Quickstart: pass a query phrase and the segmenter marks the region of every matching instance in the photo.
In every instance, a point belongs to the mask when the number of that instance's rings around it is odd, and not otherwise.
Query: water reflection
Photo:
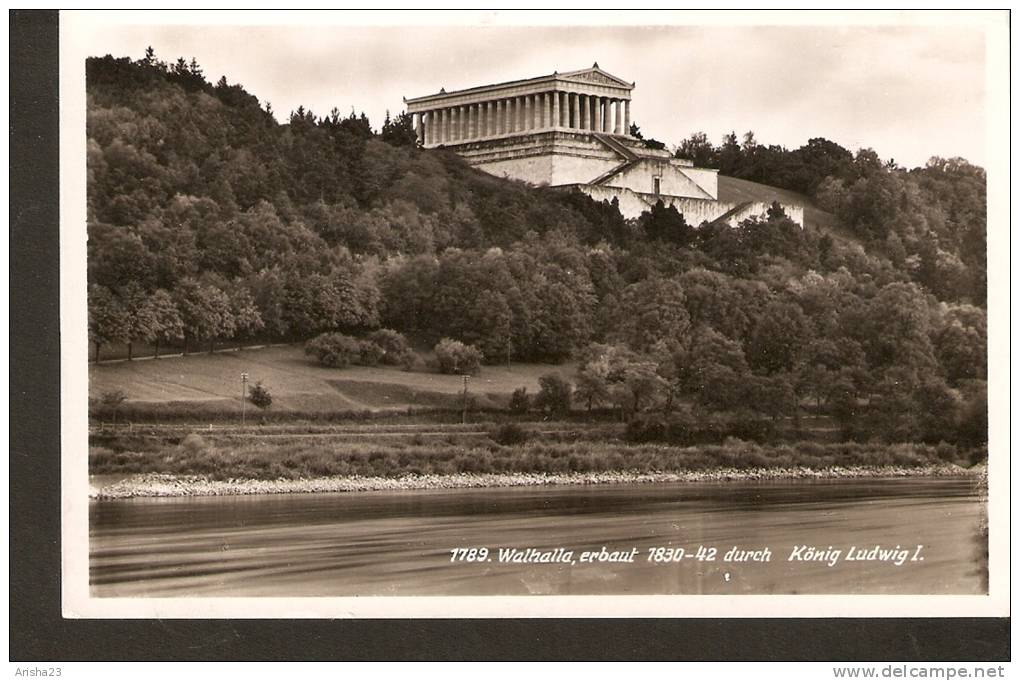
[[[901,479],[893,480],[667,484],[456,490],[93,501],[90,508],[92,591],[97,596],[325,596],[369,595],[853,593],[951,594],[983,592],[986,570],[979,557],[981,500],[967,479]],[[921,543],[924,561],[837,563],[787,561],[796,545],[847,550],[851,546],[914,549]],[[604,547],[609,551],[639,549],[635,563],[520,564],[499,562],[498,548],[569,549],[576,555]],[[731,548],[772,550],[771,562],[725,562],[724,555]],[[647,562],[649,547],[683,547],[688,556],[674,563]],[[451,550],[458,547],[489,547],[491,561],[451,562]],[[714,562],[692,558],[699,546],[718,550]]]

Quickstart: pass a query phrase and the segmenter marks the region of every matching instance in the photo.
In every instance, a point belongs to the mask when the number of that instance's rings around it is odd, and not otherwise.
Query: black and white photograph
[[[65,617],[393,617],[1008,615],[1008,219],[1007,76],[1009,16],[1004,12],[650,12],[573,17],[573,13],[247,13],[184,11],[61,13],[61,204],[64,610]]]

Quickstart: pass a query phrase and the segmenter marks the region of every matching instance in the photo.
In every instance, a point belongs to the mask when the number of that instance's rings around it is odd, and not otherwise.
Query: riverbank
[[[170,497],[349,492],[561,485],[592,485],[638,483],[688,483],[796,479],[842,479],[968,476],[980,477],[983,467],[964,468],[953,464],[935,464],[921,467],[881,466],[844,467],[838,466],[816,469],[803,467],[742,469],[722,468],[713,470],[654,472],[615,471],[549,474],[509,474],[465,473],[434,475],[407,475],[398,477],[360,476],[343,476],[277,480],[243,479],[217,480],[195,475],[140,474],[106,485],[90,487],[90,499],[119,499],[141,497]]]
[[[497,475],[509,476],[599,474],[626,471],[638,473],[702,473],[732,469],[739,471],[898,467],[909,469],[951,464],[967,468],[988,456],[984,449],[963,449],[947,444],[820,443],[758,444],[732,439],[720,444],[683,447],[660,444],[637,444],[611,439],[591,428],[575,433],[533,435],[525,442],[500,445],[489,436],[470,433],[450,433],[436,438],[407,433],[359,438],[339,434],[312,438],[297,435],[269,438],[246,436],[203,436],[193,433],[175,442],[167,438],[125,437],[89,448],[89,474],[203,476],[214,481],[245,480],[277,481],[328,478],[412,478],[416,476]]]

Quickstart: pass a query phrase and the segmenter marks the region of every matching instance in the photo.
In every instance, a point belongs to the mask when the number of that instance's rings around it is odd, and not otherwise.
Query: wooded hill
[[[616,207],[574,192],[532,187],[476,172],[451,152],[418,150],[407,116],[388,117],[377,132],[364,114],[293,112],[284,124],[241,85],[207,81],[196,61],[165,64],[150,52],[142,59],[91,58],[87,63],[89,324],[95,354],[110,342],[183,343],[191,349],[214,339],[305,339],[330,330],[358,336],[384,326],[430,344],[446,336],[477,346],[487,361],[580,359],[573,395],[582,403],[626,403],[633,412],[664,408],[681,396],[703,409],[789,413],[808,400],[851,421],[866,413],[882,421],[881,432],[893,438],[984,438],[985,316],[985,171],[958,159],[934,159],[923,168],[905,170],[866,149],[852,153],[820,137],[793,151],[728,136],[718,148],[695,134],[680,144],[676,152],[732,176],[806,193],[838,219],[842,239],[814,225],[802,230],[777,210],[737,227],[688,225],[677,211],[658,206],[635,221],[624,221]]]

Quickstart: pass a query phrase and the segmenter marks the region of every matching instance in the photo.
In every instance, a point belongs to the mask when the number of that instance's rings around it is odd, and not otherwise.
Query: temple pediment
[[[617,87],[632,88],[633,84],[611,74],[594,65],[592,68],[557,75],[560,79],[565,80],[614,86]]]

